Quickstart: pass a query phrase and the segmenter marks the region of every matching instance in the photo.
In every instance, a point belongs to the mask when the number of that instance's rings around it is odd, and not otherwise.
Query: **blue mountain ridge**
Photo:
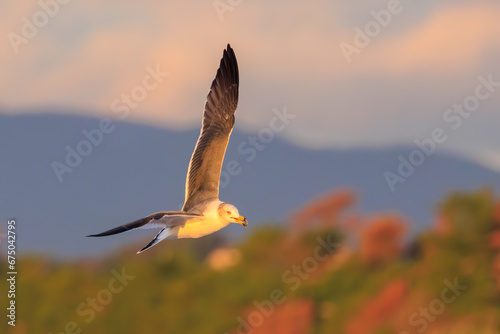
[[[158,211],[179,209],[184,199],[185,176],[191,154],[199,134],[198,130],[178,132],[149,126],[113,121],[111,133],[104,134],[99,146],[92,145],[91,150],[71,172],[63,173],[61,183],[53,169],[53,161],[66,165],[67,145],[74,151],[85,137],[82,131],[98,128],[100,120],[95,118],[44,113],[13,116],[0,114],[0,222],[14,217],[17,221],[18,247],[22,254],[39,253],[65,258],[95,255],[130,243],[145,242],[154,236],[155,231],[149,230],[105,238],[90,239],[83,236],[102,231]],[[407,157],[416,146],[390,147],[381,149],[365,148],[312,150],[296,146],[277,136],[260,151],[251,148],[248,139],[249,134],[234,130],[226,154],[220,198],[237,206],[250,222],[249,230],[235,224],[218,233],[238,237],[255,227],[274,222],[281,224],[296,210],[310,199],[337,187],[349,187],[355,189],[361,198],[358,208],[363,214],[392,211],[397,211],[409,219],[414,231],[423,229],[430,224],[437,203],[450,191],[489,187],[495,190],[500,187],[500,174],[458,157],[439,150],[427,158],[404,183],[396,184],[396,192],[391,192],[384,176],[385,171],[396,172],[400,155]],[[84,144],[80,144],[80,149],[90,149]]]

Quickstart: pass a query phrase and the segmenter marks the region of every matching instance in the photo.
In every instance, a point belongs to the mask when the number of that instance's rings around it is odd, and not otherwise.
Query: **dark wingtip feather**
[[[114,228],[98,234],[87,235],[87,237],[98,237],[107,236],[124,232],[129,230],[131,229],[123,226],[119,226]]]
[[[215,77],[213,81],[205,104],[204,123],[206,119],[209,125],[212,120],[220,120],[225,122],[233,116],[237,106],[238,101],[239,75],[238,65],[234,51],[228,43],[227,49],[224,49],[220,64]],[[228,130],[232,129],[234,122],[234,117],[228,124],[222,123]]]
[[[223,52],[223,56],[220,61],[220,65],[215,78],[212,83],[211,91],[214,91],[214,88],[218,86],[221,90],[221,93],[224,94],[234,85],[239,86],[239,72],[237,60],[234,52],[229,43],[226,48]],[[237,103],[237,97],[238,89],[235,90],[234,102]],[[217,98],[221,98],[221,96],[217,96]]]
[[[147,244],[147,245],[135,253],[138,254],[139,254],[143,252],[151,247],[152,247],[152,246],[156,240],[156,238],[152,240]]]

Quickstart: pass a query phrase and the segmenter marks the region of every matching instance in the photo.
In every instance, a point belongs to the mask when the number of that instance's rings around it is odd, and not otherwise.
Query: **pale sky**
[[[448,138],[439,148],[460,154],[500,172],[500,85],[483,86],[485,81],[500,82],[500,4],[499,0],[453,1],[395,1],[268,1],[228,0],[204,1],[58,0],[25,1],[3,0],[0,4],[0,112],[15,114],[56,110],[60,113],[76,113],[88,116],[119,118],[110,105],[123,106],[122,95],[140,96],[124,120],[175,129],[199,129],[204,101],[225,46],[229,42],[235,50],[240,69],[240,96],[236,128],[248,132],[257,132],[270,124],[274,107],[298,115],[280,135],[297,144],[307,147],[363,147],[408,144],[431,137],[433,129],[442,128]],[[472,111],[460,113],[448,109],[466,102]],[[155,69],[168,73],[157,80],[145,79]],[[372,35],[355,38],[360,30]],[[345,49],[352,52],[346,58]],[[478,91],[482,99],[474,98]]]

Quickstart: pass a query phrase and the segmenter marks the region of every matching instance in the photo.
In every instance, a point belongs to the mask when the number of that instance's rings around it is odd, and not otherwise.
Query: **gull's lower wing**
[[[224,52],[215,78],[212,83],[205,105],[201,132],[190,162],[186,182],[186,195],[183,210],[187,211],[197,203],[207,199],[218,198],[220,174],[225,153],[229,138],[235,122],[234,114],[237,106],[239,78],[237,61],[233,50],[229,44]]]
[[[112,235],[128,231],[133,229],[140,228],[165,228],[168,224],[167,222],[163,223],[158,221],[163,220],[167,221],[169,220],[164,218],[184,217],[187,220],[192,218],[201,217],[200,215],[192,213],[188,213],[184,211],[171,211],[167,212],[160,212],[152,214],[148,216],[126,224],[116,227],[98,234],[88,235],[86,237],[99,237]]]

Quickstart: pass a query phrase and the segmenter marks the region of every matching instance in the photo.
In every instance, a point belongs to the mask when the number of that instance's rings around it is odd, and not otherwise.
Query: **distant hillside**
[[[130,234],[106,239],[85,239],[84,235],[97,232],[141,217],[155,211],[177,209],[183,203],[185,175],[189,159],[198,136],[198,131],[176,132],[158,128],[125,123],[101,124],[110,133],[104,134],[102,139],[91,130],[99,127],[99,119],[45,114],[16,116],[0,115],[0,221],[13,217],[18,220],[19,246],[23,252],[44,252],[64,257],[95,254],[109,250],[131,240],[137,241],[155,232],[146,231],[140,236]],[[417,229],[423,228],[430,222],[434,204],[448,192],[455,189],[472,189],[485,186],[500,188],[500,175],[463,159],[439,152],[431,156],[402,184],[398,184],[394,193],[389,190],[383,172],[397,170],[399,155],[408,156],[413,147],[402,147],[381,149],[307,150],[276,138],[258,151],[252,148],[247,139],[249,135],[234,130],[226,157],[224,187],[220,193],[221,199],[235,204],[249,220],[251,227],[269,222],[280,222],[288,218],[294,210],[310,199],[334,188],[346,186],[358,190],[361,212],[390,211],[396,210],[411,219]],[[62,173],[60,183],[53,169],[53,161],[66,165],[67,145],[73,150],[89,153],[72,171]],[[87,130],[98,145],[89,147],[81,143],[86,138],[82,130]],[[239,226],[232,226],[225,232],[235,236],[246,231]],[[79,160],[71,156],[73,167]],[[230,160],[237,161],[228,169]]]

